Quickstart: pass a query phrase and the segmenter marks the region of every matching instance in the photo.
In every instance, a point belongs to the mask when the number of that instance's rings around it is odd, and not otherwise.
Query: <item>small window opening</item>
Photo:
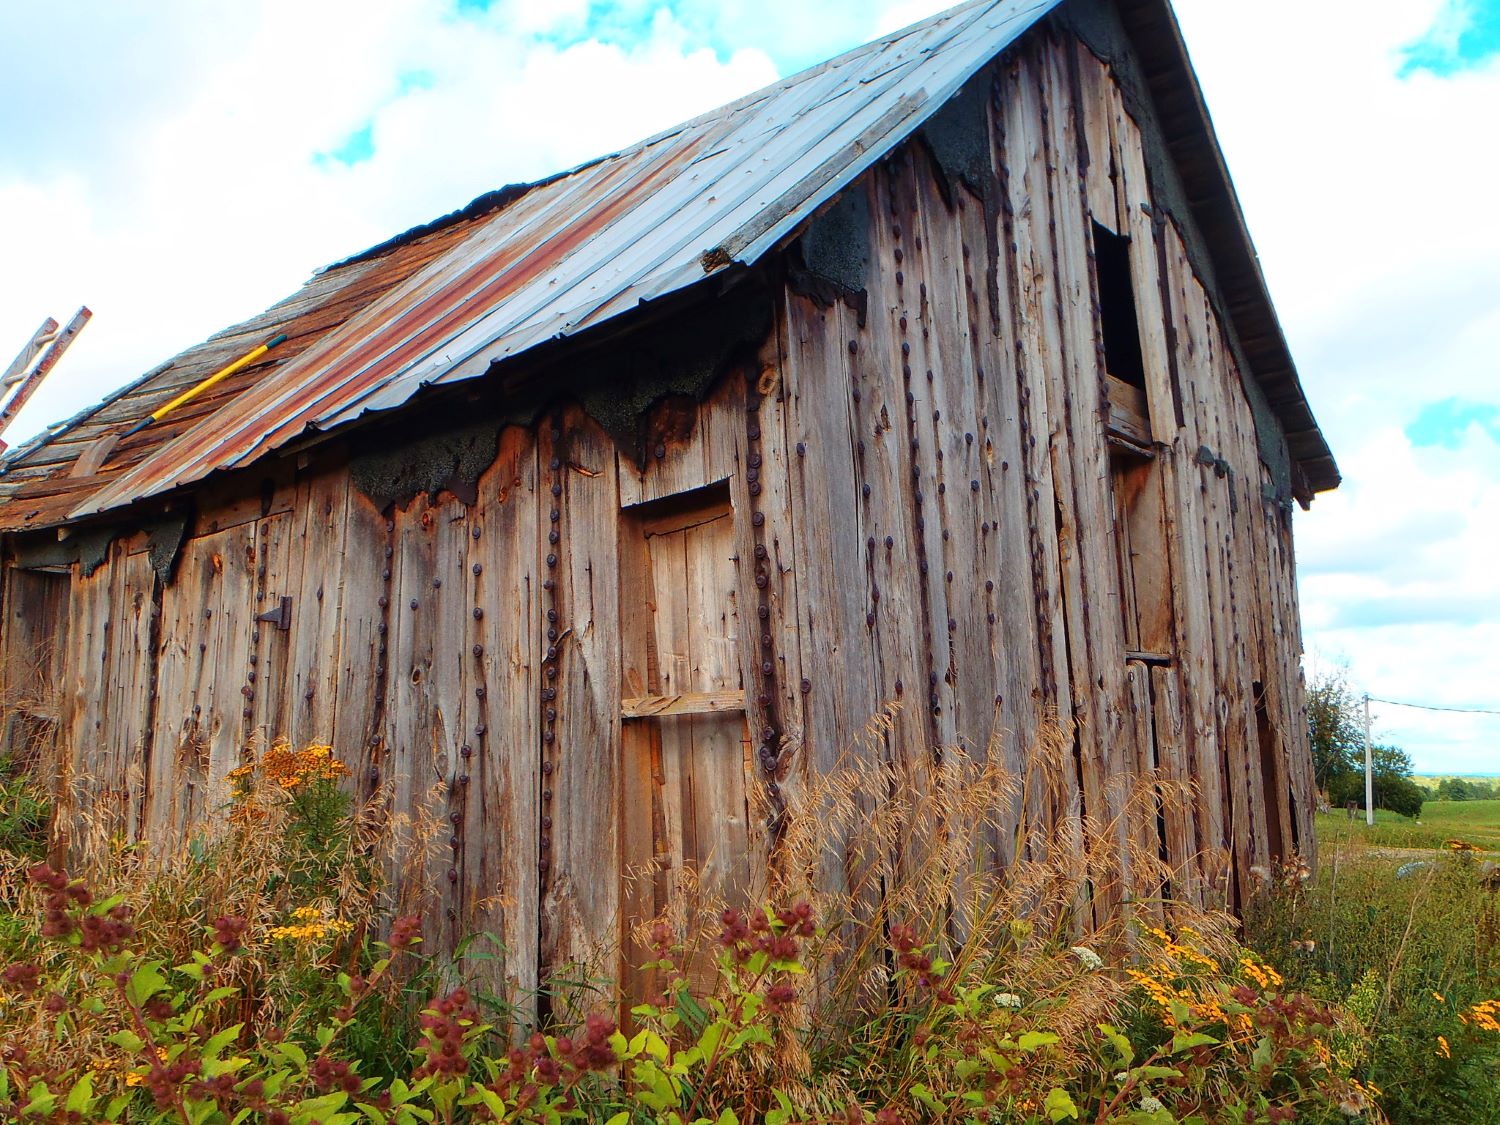
[[[1114,233],[1096,222],[1092,225],[1106,367],[1108,374],[1131,386],[1144,390],[1146,386],[1143,357],[1129,257],[1130,240]]]
[[[1176,647],[1171,573],[1163,495],[1155,461],[1137,457],[1125,450],[1114,450],[1111,457],[1111,494],[1118,594],[1127,658],[1151,665],[1170,665]]]

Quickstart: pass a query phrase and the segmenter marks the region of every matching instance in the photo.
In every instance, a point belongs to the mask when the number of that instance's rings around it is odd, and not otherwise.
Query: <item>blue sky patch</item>
[[[1404,60],[1398,73],[1404,79],[1419,71],[1427,71],[1440,77],[1447,77],[1479,66],[1500,54],[1500,0],[1445,0],[1444,6],[1433,26],[1418,40],[1403,49]]]
[[[436,83],[436,76],[433,71],[426,69],[418,69],[403,72],[398,76],[396,94],[398,98],[417,90],[432,89]]]
[[[335,163],[351,166],[370,160],[374,153],[373,130],[373,121],[352,133],[338,147],[316,155],[315,160],[321,164]]]
[[[1475,424],[1500,443],[1500,406],[1488,403],[1475,402],[1454,397],[1425,405],[1405,428],[1405,432],[1412,445],[1418,447],[1431,447],[1438,446],[1451,450],[1459,450],[1469,428]]]

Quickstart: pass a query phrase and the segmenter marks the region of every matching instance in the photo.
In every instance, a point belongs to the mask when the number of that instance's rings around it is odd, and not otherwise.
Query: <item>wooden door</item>
[[[675,906],[742,904],[752,881],[748,794],[752,763],[738,650],[739,621],[733,514],[725,487],[719,486],[637,509],[625,516],[622,540],[622,850],[626,975],[642,958],[630,935],[635,926]]]

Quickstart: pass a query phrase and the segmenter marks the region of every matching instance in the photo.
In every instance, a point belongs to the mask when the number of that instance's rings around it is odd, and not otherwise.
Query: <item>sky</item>
[[[0,363],[50,314],[61,321],[86,302],[96,317],[7,435],[10,443],[70,415],[185,347],[291,293],[316,268],[453,209],[502,184],[536,179],[620,147],[945,6],[941,0],[367,0],[282,0],[25,3],[0,2],[0,318]],[[1342,668],[1356,689],[1387,700],[1500,709],[1500,157],[1500,0],[1177,0],[1177,10],[1304,386],[1344,474],[1344,485],[1295,519],[1309,676]],[[1376,703],[1376,737],[1409,750],[1420,772],[1500,772],[1500,717],[1427,712]]]

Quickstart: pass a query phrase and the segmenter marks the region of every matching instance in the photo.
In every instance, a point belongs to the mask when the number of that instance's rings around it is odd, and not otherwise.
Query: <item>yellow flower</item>
[[[1240,956],[1239,965],[1244,975],[1259,986],[1262,990],[1280,986],[1283,984],[1283,979],[1277,971],[1269,965],[1259,964],[1249,954]]]
[[[1448,1042],[1444,1036],[1438,1035],[1436,1039],[1438,1046],[1437,1053],[1444,1058],[1451,1058],[1451,1051]]]
[[[1460,1020],[1466,1024],[1471,1024],[1483,1030],[1500,1033],[1500,999],[1480,1002],[1472,1006],[1467,1013],[1460,1015]]]
[[[1436,1000],[1440,1003],[1446,1003],[1446,998],[1441,994],[1435,991],[1434,990],[1431,994],[1435,1000]]]

